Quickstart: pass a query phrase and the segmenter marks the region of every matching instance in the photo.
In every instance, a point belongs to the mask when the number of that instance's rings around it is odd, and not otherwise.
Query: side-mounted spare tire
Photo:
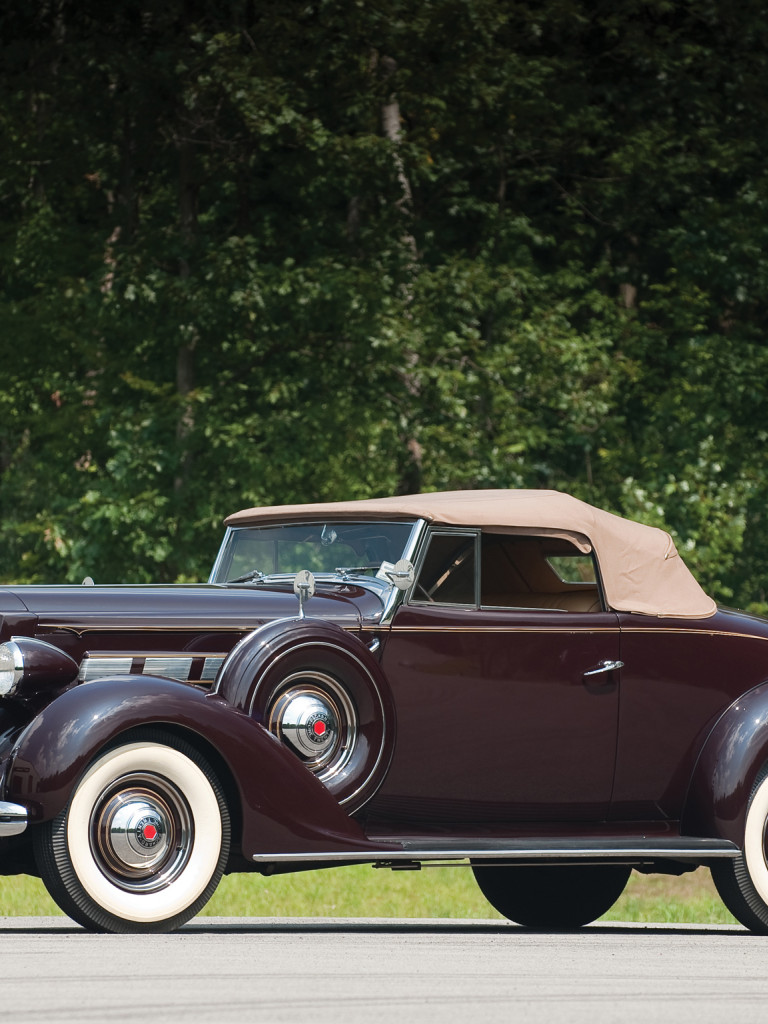
[[[105,932],[168,932],[180,926],[201,910],[218,886],[230,849],[230,818],[222,788],[208,763],[191,744],[155,727],[136,730],[101,753],[90,764],[75,787],[67,806],[52,820],[38,826],[34,841],[37,866],[48,891],[63,912],[90,930]]]
[[[329,622],[306,618],[275,621],[253,632],[235,647],[221,669],[215,685],[217,692],[235,706],[250,714],[290,749],[326,787],[349,814],[359,809],[376,792],[389,767],[395,739],[395,714],[390,692],[380,667],[370,650],[355,636]]]

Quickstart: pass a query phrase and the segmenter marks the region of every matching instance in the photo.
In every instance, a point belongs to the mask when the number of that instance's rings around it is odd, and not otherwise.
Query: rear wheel
[[[209,765],[192,745],[159,730],[147,729],[100,755],[86,771],[60,815],[39,827],[34,843],[39,872],[52,897],[64,912],[90,930],[117,932],[157,932],[173,930],[198,913],[212,895],[222,875],[229,851],[230,835],[229,816],[222,789]]]
[[[576,866],[504,866],[473,864],[473,871],[482,893],[495,909],[509,919],[526,927],[545,930],[566,930],[579,928],[602,916],[614,904],[625,888],[631,869],[627,866],[609,864]]]
[[[741,924],[759,934],[768,934],[768,765],[758,775],[752,791],[746,817],[743,847],[739,856],[731,860],[719,860],[712,863],[711,873],[721,898],[728,909]]]

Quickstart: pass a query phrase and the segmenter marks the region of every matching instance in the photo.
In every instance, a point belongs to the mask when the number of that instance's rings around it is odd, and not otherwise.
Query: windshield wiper
[[[365,565],[353,567],[336,567],[335,570],[336,573],[343,576],[353,574],[357,574],[372,570],[379,570],[381,562],[370,565]]]
[[[232,584],[248,582],[255,580],[260,581],[266,578],[264,573],[258,569],[254,569],[236,578],[225,581],[229,584]]]

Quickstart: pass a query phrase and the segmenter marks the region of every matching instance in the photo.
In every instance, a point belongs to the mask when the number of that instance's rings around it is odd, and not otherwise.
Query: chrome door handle
[[[621,660],[607,660],[601,662],[599,666],[583,673],[583,678],[587,678],[592,677],[620,669],[625,665]]]

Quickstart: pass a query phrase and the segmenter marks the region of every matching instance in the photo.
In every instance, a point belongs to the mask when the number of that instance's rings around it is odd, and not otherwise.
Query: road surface
[[[198,918],[175,934],[154,936],[91,935],[64,918],[0,918],[0,949],[3,964],[2,1013],[7,1022],[165,1022],[340,1024],[451,1024],[455,1022],[548,1024],[552,1022],[638,1024],[764,1023],[768,1018],[768,940],[734,927],[597,925],[575,934],[536,934],[499,921]]]

